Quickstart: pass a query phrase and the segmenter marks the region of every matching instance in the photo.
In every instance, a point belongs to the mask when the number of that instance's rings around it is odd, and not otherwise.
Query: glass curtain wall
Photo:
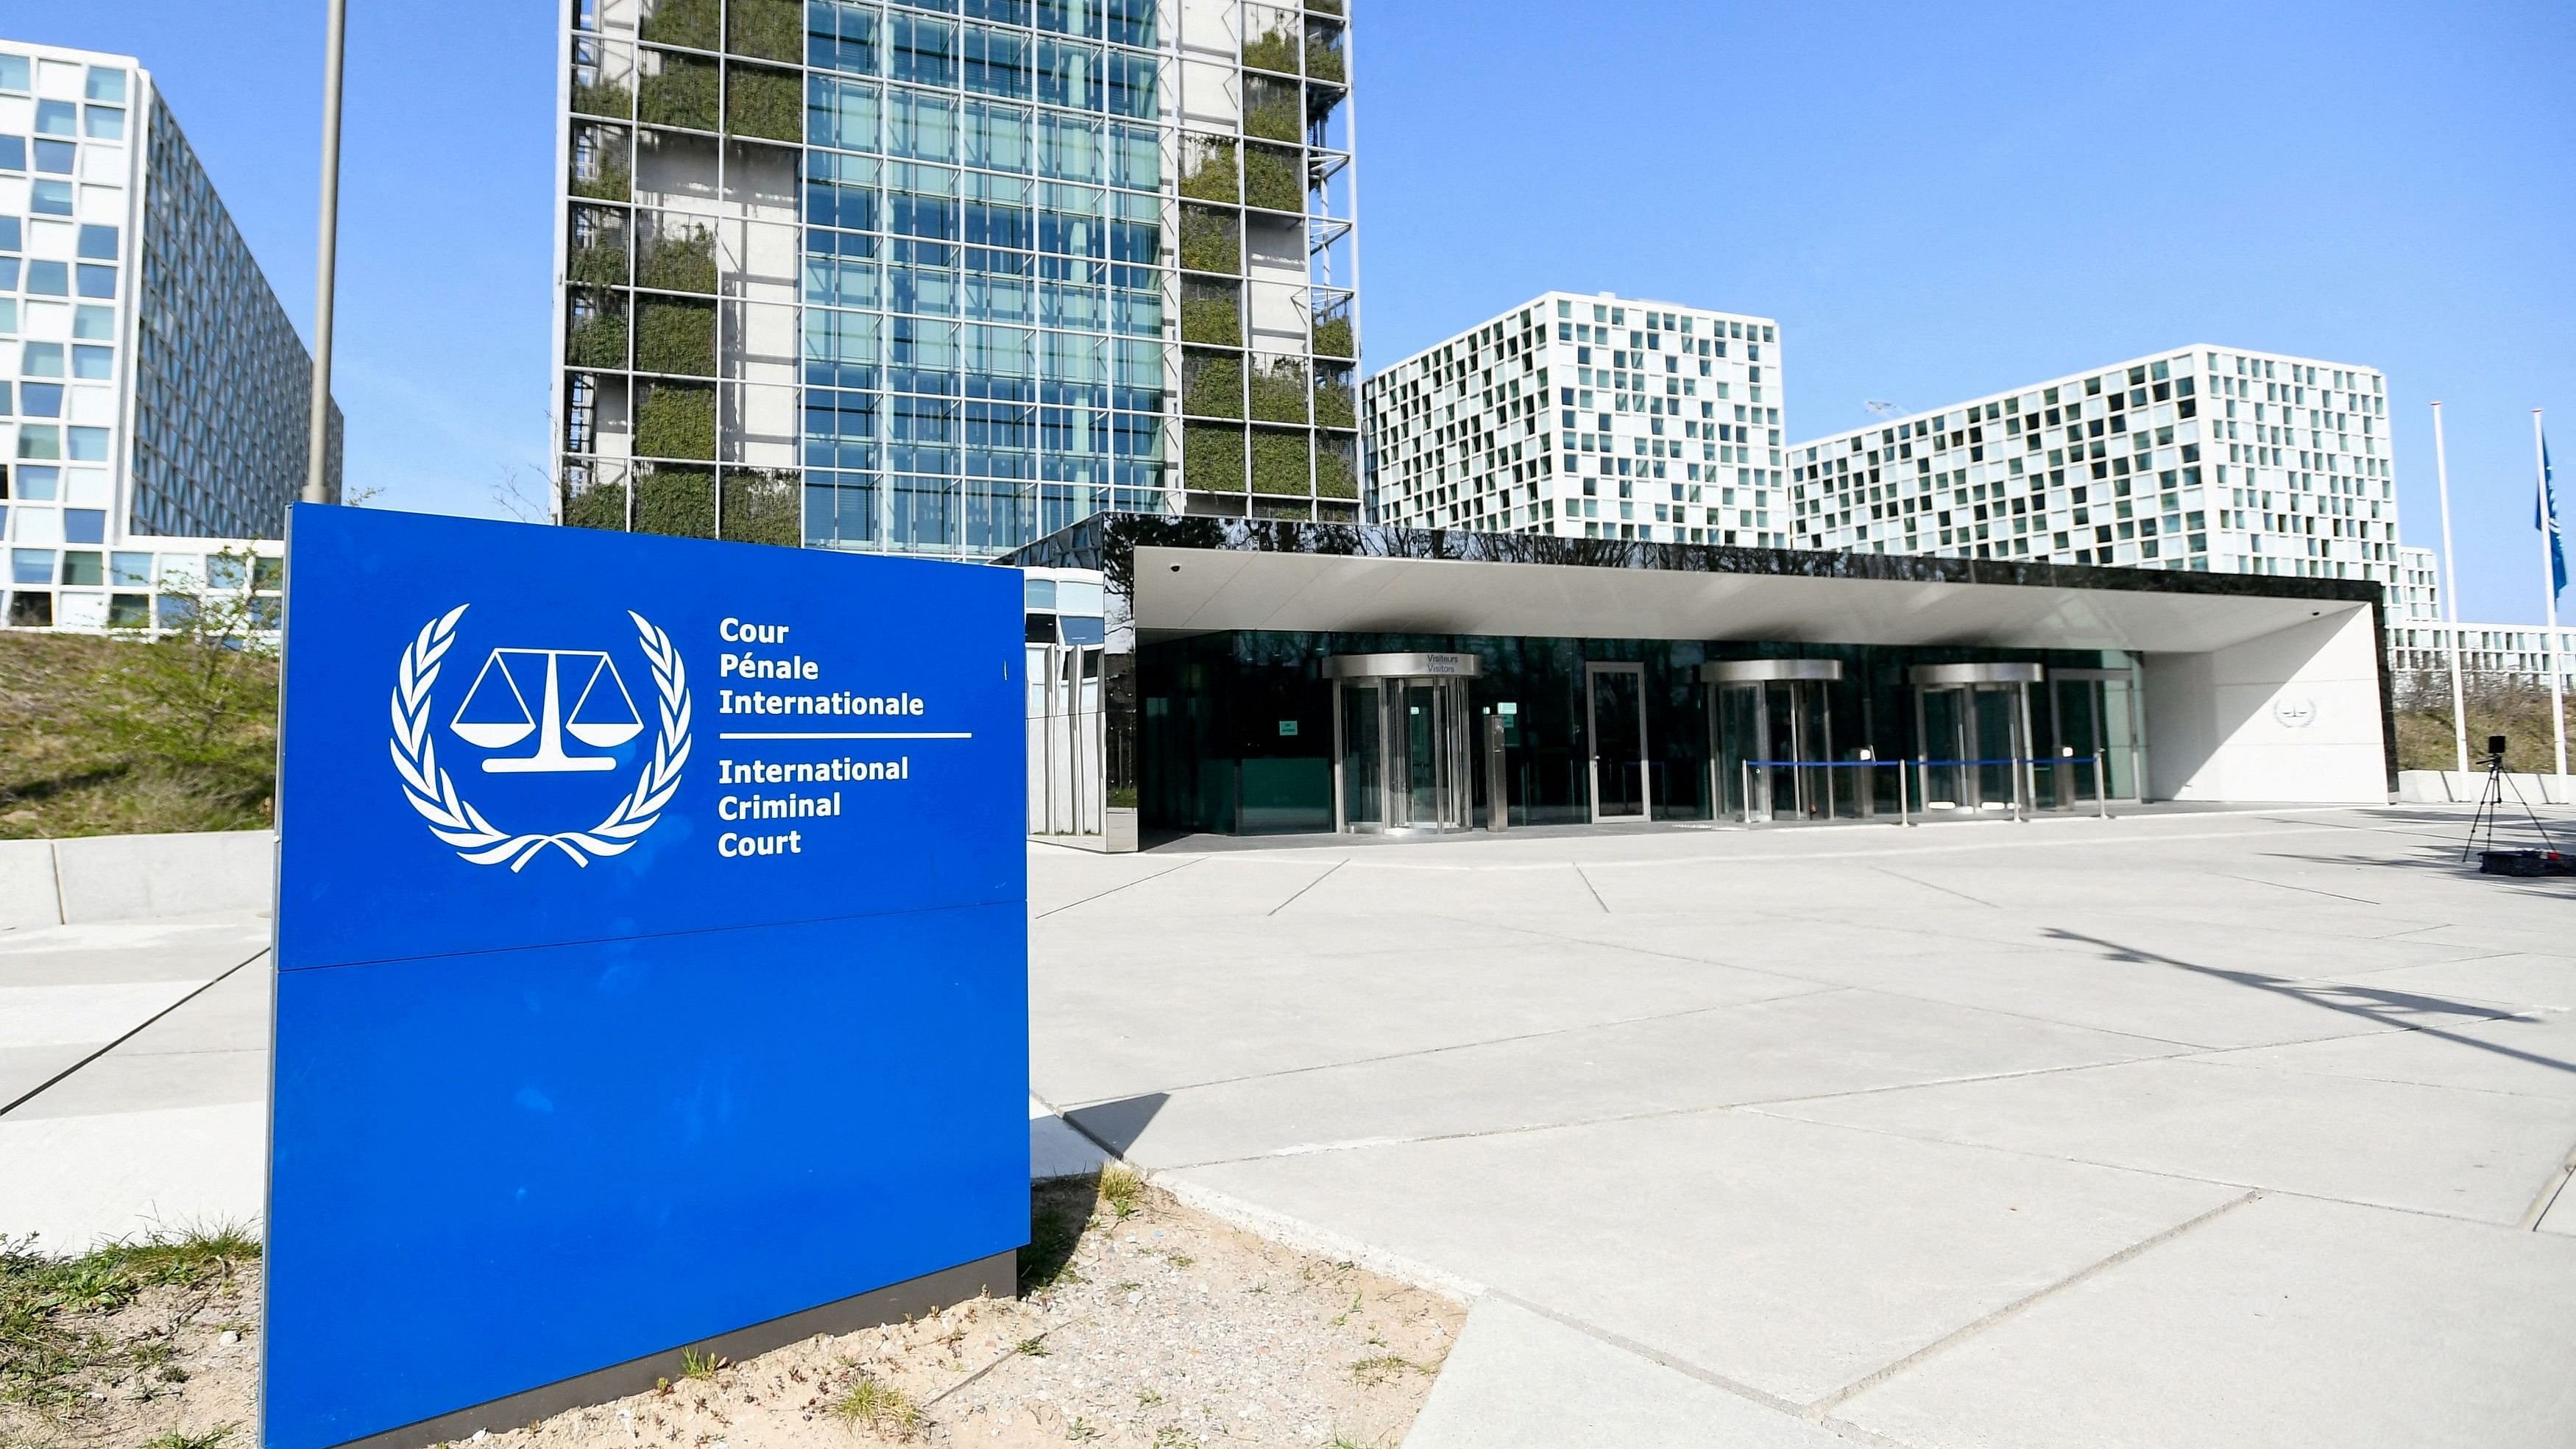
[[[1359,706],[1360,690],[1344,688],[1340,719],[1322,661],[1334,655],[1453,651],[1478,656],[1481,675],[1464,683],[1469,738],[1481,741],[1487,717],[1501,718],[1511,825],[1710,819],[1715,794],[1729,819],[1742,817],[1739,761],[1760,724],[1778,739],[1798,735],[1798,759],[1877,760],[2021,758],[2074,746],[2081,757],[2097,724],[2112,798],[2135,797],[2135,694],[2123,656],[2085,651],[1991,651],[1390,634],[1221,633],[1142,645],[1134,657],[1139,740],[1131,758],[1145,832],[1321,832],[1333,829],[1335,725],[1345,741],[1344,820],[1359,829],[1388,826],[1386,710]],[[1772,785],[1772,818],[1894,818],[1900,807],[1897,769],[1782,772]],[[2030,687],[2034,721],[2026,738],[2004,692],[1985,702],[1959,690],[1926,697],[1926,727],[1943,741],[1934,749],[1918,740],[1916,664],[2035,662],[2071,677]],[[1709,687],[1699,669],[1710,658],[1827,657],[1843,663],[1843,678],[1756,691]],[[1925,781],[1937,800],[2012,800],[2014,767],[1996,764]],[[2042,765],[2035,767],[2038,807],[2073,808],[2095,799],[2091,768]],[[1471,823],[1484,824],[1493,804],[1480,756],[1466,771]]]
[[[1165,513],[1183,486],[1233,499],[1297,500],[1292,516],[1357,516],[1346,20],[1338,0],[1285,9],[1224,0],[568,0],[561,517],[565,523],[828,547],[980,555],[1013,549],[1101,509]],[[1187,374],[1226,421],[1210,438],[1183,436],[1177,416]]]

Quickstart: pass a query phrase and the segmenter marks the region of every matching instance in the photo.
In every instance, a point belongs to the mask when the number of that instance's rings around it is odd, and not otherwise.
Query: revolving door
[[[1709,716],[1715,736],[1711,751],[1711,798],[1719,803],[1718,814],[1751,820],[1830,819],[1836,814],[1837,795],[1853,794],[1856,804],[1868,800],[1866,773],[1848,783],[1836,780],[1833,715],[1828,689],[1844,677],[1841,661],[1822,659],[1760,659],[1713,662],[1701,666],[1701,677],[1709,692]]]
[[[1993,662],[1918,666],[1909,672],[1915,695],[1917,774],[1924,810],[2025,814],[2033,805],[2029,687],[2042,681],[2043,668],[2035,663]]]
[[[1324,674],[1334,684],[1334,802],[1336,831],[1371,833],[1429,833],[1470,829],[1473,817],[1469,681],[1481,675],[1481,661],[1471,654],[1335,655],[1324,660]]]

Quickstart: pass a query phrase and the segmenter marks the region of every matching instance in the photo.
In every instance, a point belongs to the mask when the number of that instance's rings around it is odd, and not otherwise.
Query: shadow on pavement
[[[1152,1093],[1066,1111],[1063,1118],[1114,1155],[1123,1158],[1168,1100],[1168,1094]]]
[[[2339,983],[2315,984],[2257,973],[2204,966],[2061,928],[2048,928],[2050,938],[2100,947],[2106,960],[2164,966],[2266,992],[2360,1018],[2390,1029],[2419,1032],[2442,1040],[2564,1072],[2576,1072],[2576,1064],[2444,1030],[2432,1023],[2439,1018],[2466,1018],[2489,1022],[2531,1022],[2533,1018],[2514,1011],[2420,994]]]

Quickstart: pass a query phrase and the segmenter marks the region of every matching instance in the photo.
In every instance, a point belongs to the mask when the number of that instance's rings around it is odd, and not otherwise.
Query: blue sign
[[[1008,569],[298,505],[290,526],[279,806],[280,852],[262,1441],[271,1449],[335,1446],[1012,1250],[1026,1239],[1026,893],[1020,577]]]

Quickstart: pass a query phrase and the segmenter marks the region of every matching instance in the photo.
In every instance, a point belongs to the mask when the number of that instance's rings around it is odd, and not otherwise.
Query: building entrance
[[[1592,663],[1586,665],[1587,735],[1590,745],[1590,781],[1594,821],[1646,818],[1648,811],[1646,715],[1642,666],[1631,663]]]
[[[1718,814],[1751,820],[1832,818],[1838,794],[1847,793],[1825,764],[1836,759],[1829,687],[1844,677],[1840,660],[1765,659],[1714,662],[1701,666],[1701,676],[1708,689],[1714,739],[1711,753],[1712,797],[1722,803]],[[1848,789],[1866,800],[1866,778],[1852,782]]]
[[[1482,673],[1479,659],[1465,654],[1335,655],[1324,660],[1324,674],[1333,682],[1335,826],[1340,831],[1371,833],[1425,833],[1466,830],[1472,825],[1471,726],[1467,682]]]
[[[1917,666],[1909,672],[1915,691],[1918,778],[1926,811],[2022,812],[2032,807],[2029,691],[2044,675],[2038,663],[1995,663]]]

